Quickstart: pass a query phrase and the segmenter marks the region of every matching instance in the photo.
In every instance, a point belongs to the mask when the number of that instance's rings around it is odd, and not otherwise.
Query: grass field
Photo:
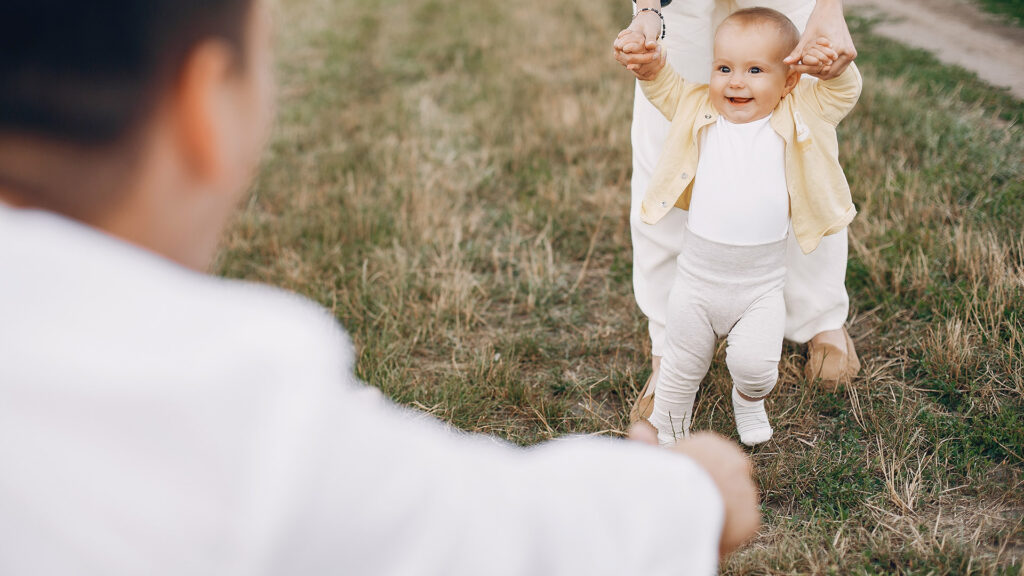
[[[1006,16],[1009,21],[1019,25],[1024,25],[1024,0],[977,0],[981,7],[992,13]]]
[[[629,18],[628,0],[502,1],[412,0],[378,3],[349,0],[284,0],[277,16],[281,90],[278,128],[251,200],[231,228],[218,264],[222,274],[276,284],[306,295],[332,310],[355,338],[361,377],[392,397],[465,428],[528,444],[569,433],[620,434],[627,425],[628,406],[649,373],[645,320],[632,301],[628,218],[632,81],[611,57],[610,41]],[[866,87],[858,109],[841,125],[841,152],[860,213],[852,226],[848,284],[852,302],[851,329],[865,368],[851,385],[832,393],[802,378],[802,347],[786,344],[779,386],[768,402],[777,438],[751,452],[763,494],[764,529],[754,543],[723,563],[727,574],[1019,574],[1024,547],[1024,104],[924,54],[871,35],[869,22],[853,21]],[[720,354],[698,398],[694,425],[734,436],[725,365]]]

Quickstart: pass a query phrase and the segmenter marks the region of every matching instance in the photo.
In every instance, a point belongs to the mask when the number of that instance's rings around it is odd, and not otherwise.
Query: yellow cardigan
[[[840,231],[850,223],[856,214],[848,183],[838,160],[837,124],[855,105],[860,95],[862,84],[861,75],[853,63],[839,77],[826,81],[819,81],[805,76],[774,110],[770,124],[785,141],[785,171],[790,199],[790,214],[797,241],[804,253],[810,253],[817,247],[822,237]],[[648,224],[656,223],[674,206],[688,210],[698,159],[699,130],[717,121],[719,115],[710,102],[708,85],[686,82],[667,65],[655,80],[640,82],[645,95],[671,123],[670,131],[641,206],[641,219]]]

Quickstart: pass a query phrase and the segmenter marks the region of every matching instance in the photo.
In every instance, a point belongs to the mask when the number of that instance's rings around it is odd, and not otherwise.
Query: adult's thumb
[[[804,41],[802,39],[786,58],[783,59],[786,64],[793,64],[798,63],[805,48],[806,42]]]

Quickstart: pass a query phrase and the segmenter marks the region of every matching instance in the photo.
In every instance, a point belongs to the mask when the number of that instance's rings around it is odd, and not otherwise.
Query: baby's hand
[[[809,44],[805,46],[800,59],[799,64],[805,67],[810,67],[812,71],[807,72],[811,75],[819,78],[828,76],[832,66],[838,59],[838,54],[831,46],[831,42],[826,37],[819,37],[813,44]]]
[[[641,53],[646,51],[646,37],[641,31],[627,28],[619,33],[614,45],[617,48],[626,53]]]

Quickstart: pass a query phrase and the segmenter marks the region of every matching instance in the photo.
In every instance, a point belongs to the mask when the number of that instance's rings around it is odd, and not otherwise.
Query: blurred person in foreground
[[[223,228],[249,182],[266,136],[272,109],[268,17],[259,0],[129,0],[94,2],[6,0],[0,7],[0,542],[0,574],[54,574],[711,574],[719,557],[752,536],[759,522],[749,462],[731,443],[707,434],[659,451],[649,429],[634,430],[635,442],[576,438],[523,450],[481,437],[453,432],[433,420],[395,407],[356,379],[352,343],[328,313],[309,301],[273,288],[206,275]],[[631,494],[637,481],[661,495],[656,506]]]

